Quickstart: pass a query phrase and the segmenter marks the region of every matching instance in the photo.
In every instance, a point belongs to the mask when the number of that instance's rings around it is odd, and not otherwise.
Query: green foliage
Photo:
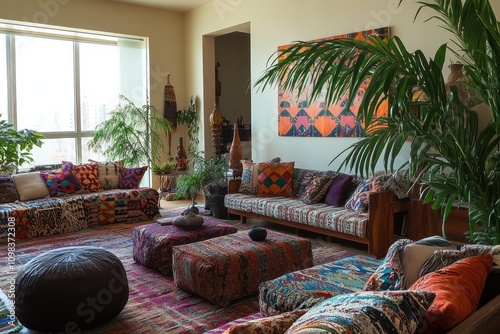
[[[161,138],[161,134],[172,131],[172,126],[170,122],[164,118],[160,116],[158,109],[148,103],[139,108],[132,102],[124,96],[120,96],[120,104],[113,110],[109,119],[99,124],[94,131],[93,137],[87,146],[93,151],[103,153],[107,159],[114,160],[124,160],[125,166],[140,166],[145,164],[152,166],[160,161],[160,153],[164,148]]]
[[[191,155],[187,158],[193,162],[193,171],[186,175],[180,176],[177,180],[176,190],[174,198],[184,198],[188,197],[192,199],[194,206],[197,191],[202,190],[204,187],[213,182],[217,182],[224,179],[227,166],[224,159],[220,157],[213,157],[208,159],[204,159],[203,152],[194,152],[196,153]]]
[[[195,99],[191,96],[188,109],[179,110],[177,114],[177,120],[179,124],[186,124],[188,127],[188,134],[189,140],[188,155],[195,155],[198,148],[199,140],[198,136],[199,128],[197,116],[197,111],[195,101]]]
[[[4,120],[0,120],[0,173],[12,173],[16,172],[18,167],[27,162],[32,162],[33,159],[30,153],[34,146],[41,147],[43,135],[32,130],[27,129],[16,131],[13,125]]]
[[[153,164],[152,166],[152,170],[155,171],[172,171],[176,169],[176,161],[174,157],[170,156],[169,158],[168,156],[167,162],[166,162],[159,164]]]
[[[327,106],[348,91],[352,100],[364,80],[371,79],[361,102],[358,117],[366,124],[367,136],[354,143],[346,150],[347,156],[339,168],[347,167],[361,175],[374,172],[378,162],[382,161],[387,170],[394,171],[394,163],[404,144],[410,141],[410,160],[400,168],[407,168],[408,175],[414,182],[423,184],[426,203],[433,200],[433,208],[442,210],[444,220],[456,203],[464,203],[469,209],[471,242],[500,244],[500,138],[500,27],[488,0],[436,0],[421,2],[417,15],[425,8],[435,11],[431,19],[439,20],[442,28],[452,33],[454,50],[443,44],[429,60],[420,50],[409,52],[397,36],[381,38],[377,36],[368,37],[366,41],[351,39],[338,39],[315,42],[299,42],[275,54],[266,72],[255,84],[263,89],[281,82],[285,90],[296,88],[302,92],[309,83],[313,87],[309,94],[310,99],[319,98],[324,92]],[[456,88],[452,86],[448,95],[442,73],[447,50],[451,52],[463,63],[472,91],[490,107],[492,121],[483,129],[479,128],[478,113],[459,100]],[[389,117],[376,118],[377,106],[383,101],[389,101]],[[414,90],[421,90],[428,97],[423,101],[412,101]],[[415,107],[419,107],[419,116],[412,111]]]

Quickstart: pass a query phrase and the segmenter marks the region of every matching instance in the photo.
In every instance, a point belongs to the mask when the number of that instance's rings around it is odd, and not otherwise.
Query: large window
[[[64,161],[83,162],[89,159],[101,160],[106,158],[88,150],[87,145],[97,124],[105,120],[116,105],[120,94],[124,95],[140,105],[145,103],[143,97],[147,96],[147,43],[146,39],[62,30],[51,27],[33,27],[19,26],[0,22],[0,114],[18,129],[29,128],[44,134],[43,146],[32,151],[35,160],[32,165],[58,164]]]

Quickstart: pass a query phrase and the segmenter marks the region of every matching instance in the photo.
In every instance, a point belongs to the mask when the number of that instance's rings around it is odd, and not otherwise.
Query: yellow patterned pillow
[[[293,197],[293,182],[294,162],[285,162],[281,163],[259,163],[257,167],[258,169],[258,184],[257,197]]]

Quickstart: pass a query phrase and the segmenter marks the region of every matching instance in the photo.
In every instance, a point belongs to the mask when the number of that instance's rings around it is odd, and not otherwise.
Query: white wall
[[[385,26],[391,26],[393,35],[398,35],[410,51],[420,49],[428,56],[433,56],[439,45],[449,41],[449,35],[443,30],[437,27],[438,21],[422,22],[429,17],[429,11],[423,11],[414,23],[414,17],[418,7],[416,0],[405,0],[400,7],[396,7],[399,0],[364,0],[360,1],[344,0],[218,0],[190,12],[186,16],[186,55],[187,73],[186,82],[188,91],[200,92],[205,123],[211,110],[207,106],[213,105],[212,89],[208,89],[203,85],[204,77],[211,76],[213,69],[203,68],[203,52],[213,52],[203,41],[203,35],[206,42],[210,42],[210,36],[218,35],[223,31],[239,25],[249,26],[251,35],[251,75],[252,84],[263,73],[268,59],[279,46],[298,40],[308,40]],[[331,160],[356,139],[346,138],[313,138],[281,137],[277,136],[277,89],[268,89],[263,92],[254,89],[251,96],[252,114],[252,156],[255,161],[260,161],[280,155],[285,161],[296,161],[296,166],[319,169],[338,168],[339,162],[328,166]],[[500,14],[500,0],[492,4]],[[407,156],[402,156],[399,163],[406,161]]]

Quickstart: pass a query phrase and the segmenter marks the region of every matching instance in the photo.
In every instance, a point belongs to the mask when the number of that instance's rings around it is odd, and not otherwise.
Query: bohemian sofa
[[[0,240],[13,236],[14,230],[16,239],[32,238],[51,234],[71,232],[99,225],[115,223],[129,223],[147,220],[156,217],[159,213],[158,203],[159,195],[156,189],[138,187],[146,168],[123,168],[123,162],[112,162],[92,163],[77,165],[67,163],[56,169],[47,171],[39,171],[9,175],[5,174],[0,176]]]
[[[384,256],[393,240],[395,214],[408,212],[408,201],[398,197],[405,197],[405,192],[391,186],[396,184],[393,177],[384,173],[379,173],[364,179],[341,173],[295,168],[294,163],[273,162],[257,163],[243,161],[242,178],[229,180],[228,192],[224,200],[230,214],[239,215],[243,224],[247,218],[252,218],[265,220],[299,229],[306,230],[367,245],[369,253],[379,258]]]
[[[378,260],[368,256],[356,255],[313,267],[292,272],[260,284],[259,289],[260,312],[232,322],[208,332],[212,334],[265,333],[279,334],[283,333],[342,332],[352,330],[365,333],[379,332],[418,333],[496,333],[500,324],[500,246],[454,245],[440,237],[434,236],[414,242],[408,239],[400,239],[391,246],[384,260]]]

